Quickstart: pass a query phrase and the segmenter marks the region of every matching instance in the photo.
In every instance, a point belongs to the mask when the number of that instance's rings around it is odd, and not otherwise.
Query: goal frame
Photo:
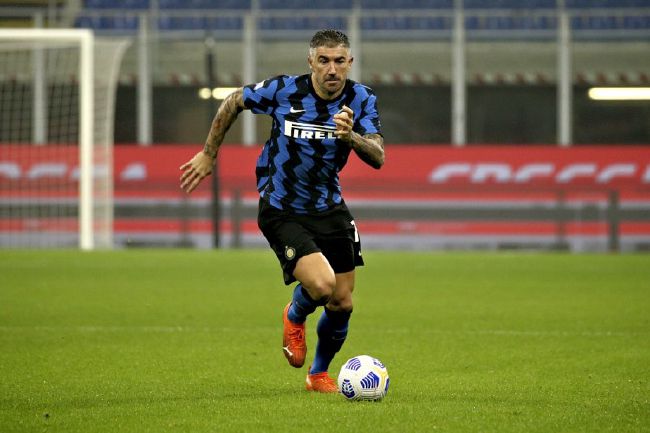
[[[81,250],[93,250],[95,247],[93,221],[94,206],[93,187],[94,135],[94,33],[88,29],[36,29],[0,29],[0,39],[9,40],[19,40],[33,42],[44,42],[59,41],[78,44],[80,52],[79,71],[79,163],[79,246]]]

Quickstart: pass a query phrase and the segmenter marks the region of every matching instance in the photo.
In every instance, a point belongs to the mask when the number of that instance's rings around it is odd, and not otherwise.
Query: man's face
[[[353,59],[350,55],[350,50],[342,45],[335,47],[318,47],[310,51],[310,55],[308,59],[309,64],[312,71],[311,78],[317,94],[324,99],[333,99],[339,96],[344,87]]]

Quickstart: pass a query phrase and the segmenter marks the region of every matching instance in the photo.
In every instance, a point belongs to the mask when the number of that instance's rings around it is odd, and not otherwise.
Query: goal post
[[[4,210],[0,212],[0,247],[51,247],[74,246],[87,250],[112,247],[113,211],[112,192],[112,164],[114,102],[119,68],[128,40],[99,40],[89,29],[0,29],[0,201]]]

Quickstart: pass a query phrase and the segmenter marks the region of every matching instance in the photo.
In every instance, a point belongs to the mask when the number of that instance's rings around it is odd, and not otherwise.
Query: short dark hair
[[[347,48],[350,48],[350,44],[348,38],[346,34],[338,30],[330,29],[323,29],[315,33],[310,42],[310,48],[315,48],[324,46],[332,48],[337,46],[342,45]]]

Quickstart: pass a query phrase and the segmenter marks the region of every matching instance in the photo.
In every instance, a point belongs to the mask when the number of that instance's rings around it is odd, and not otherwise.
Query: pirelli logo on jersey
[[[337,138],[334,132],[337,128],[334,126],[320,125],[285,120],[284,135],[296,139],[315,139],[319,140],[328,139],[333,139]]]

